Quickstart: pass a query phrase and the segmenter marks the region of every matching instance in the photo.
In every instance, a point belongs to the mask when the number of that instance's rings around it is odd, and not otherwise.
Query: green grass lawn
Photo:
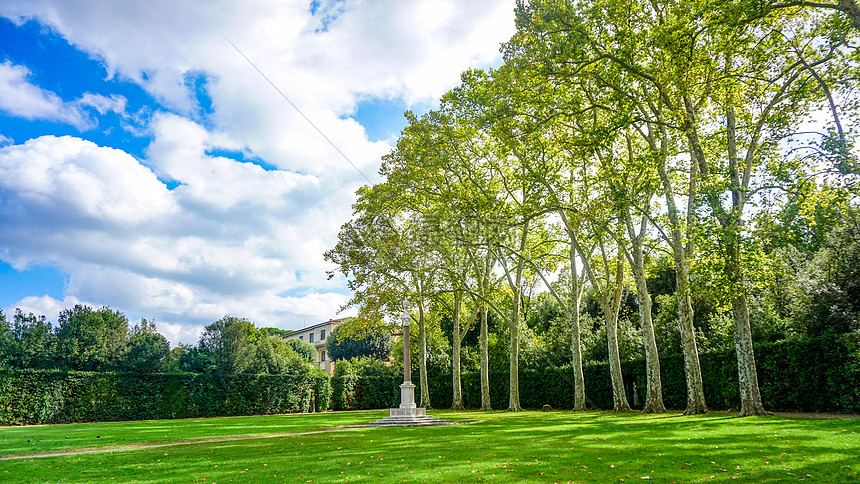
[[[100,453],[0,460],[0,482],[87,482],[114,480],[121,482],[381,482],[408,481],[449,482],[503,481],[530,482],[723,482],[735,480],[777,482],[803,480],[822,482],[860,482],[860,419],[820,420],[773,417],[736,418],[724,412],[686,418],[676,413],[660,415],[616,414],[605,412],[572,413],[567,411],[506,413],[453,412],[435,410],[429,413],[453,421],[479,421],[473,424],[430,428],[371,428],[337,429],[344,425],[366,423],[386,415],[386,411],[61,425],[0,428],[0,455],[5,456],[104,448]],[[185,444],[132,449],[115,447],[172,443]],[[200,439],[235,439],[189,444]]]

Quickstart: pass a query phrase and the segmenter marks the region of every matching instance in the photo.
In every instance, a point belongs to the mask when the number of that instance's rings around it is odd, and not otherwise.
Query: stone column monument
[[[411,317],[407,310],[403,312],[401,323],[403,331],[404,381],[400,386],[401,390],[401,402],[398,408],[390,408],[390,415],[375,422],[373,426],[418,426],[443,425],[447,423],[443,420],[427,415],[425,408],[416,406],[414,392],[415,386],[411,381],[411,361],[409,336]]]

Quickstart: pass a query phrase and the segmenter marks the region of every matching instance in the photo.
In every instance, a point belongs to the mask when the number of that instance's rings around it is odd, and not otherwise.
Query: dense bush
[[[311,411],[387,408],[398,405],[402,375],[397,367],[368,358],[339,361],[332,379],[319,370],[309,369],[301,373],[276,375],[236,375],[220,376],[214,373],[186,373],[166,374],[0,369],[0,425],[8,425],[266,414]],[[855,333],[831,337],[795,339],[756,346],[759,379],[765,408],[776,411],[860,412],[860,334]],[[520,370],[521,405],[527,408],[538,408],[545,404],[558,408],[573,408],[573,375],[569,365]],[[706,399],[711,410],[737,409],[739,400],[735,355],[733,351],[704,353],[700,355]],[[664,401],[668,408],[683,409],[687,403],[683,359],[679,354],[660,358]],[[593,409],[612,408],[609,371],[607,363],[594,363],[584,366],[588,404]],[[628,397],[635,407],[634,384],[641,403],[645,399],[645,366],[642,360],[622,362]],[[431,400],[438,409],[448,406],[451,401],[451,372],[433,371],[430,375]],[[508,373],[494,370],[490,375],[493,408],[504,409],[508,404]],[[463,377],[464,404],[472,409],[480,406],[479,372],[464,372]]]
[[[366,356],[385,361],[389,356],[392,348],[392,339],[389,329],[381,325],[375,325],[365,326],[360,320],[352,319],[334,328],[327,339],[326,350],[331,360],[345,360],[353,358]]]
[[[332,395],[332,409],[337,410],[348,410],[388,408],[399,404],[399,386],[402,382],[402,374],[394,367],[368,357],[337,361],[334,373],[331,379]]]
[[[317,369],[298,374],[266,375],[229,375],[224,377],[213,374],[180,373],[174,374],[87,372],[52,370],[6,370],[0,371],[0,425],[9,425],[150,419],[268,414],[312,411],[311,402],[315,402],[315,410],[322,411],[328,408],[329,397],[328,376]]]
[[[829,337],[796,339],[758,345],[756,349],[759,382],[765,407],[773,411],[805,411],[855,413],[860,411],[860,334],[854,333]],[[557,408],[572,408],[574,391],[573,374],[570,365],[522,369],[519,376],[521,405],[526,408],[539,408],[546,403]],[[700,354],[704,391],[709,408],[713,410],[737,409],[740,404],[736,357],[733,350]],[[686,405],[686,388],[683,357],[679,355],[661,356],[661,372],[664,402],[668,408],[683,409]],[[607,363],[590,363],[583,367],[588,407],[595,409],[612,409],[611,382]],[[621,363],[629,401],[634,404],[634,382],[639,395],[638,402],[644,402],[646,385],[645,364],[642,359]],[[508,387],[509,377],[506,371],[492,371],[490,375],[490,396],[493,407],[497,409],[507,408],[509,393]],[[451,403],[451,374],[430,374],[431,401],[441,409]],[[468,408],[480,408],[480,375],[476,372],[465,372],[463,376],[464,402]]]

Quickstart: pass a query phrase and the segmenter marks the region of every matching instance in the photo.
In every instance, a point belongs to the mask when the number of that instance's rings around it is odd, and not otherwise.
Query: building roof
[[[323,322],[292,331],[289,335],[291,335],[306,331],[328,326],[333,324],[337,325],[342,323],[353,318],[349,317],[344,317],[346,318],[333,319]]]

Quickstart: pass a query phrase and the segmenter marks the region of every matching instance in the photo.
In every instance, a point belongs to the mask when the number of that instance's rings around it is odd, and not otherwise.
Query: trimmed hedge
[[[0,370],[0,425],[10,425],[198,417],[268,414],[312,411],[311,402],[315,402],[315,410],[323,411],[328,408],[330,389],[327,375],[321,372],[312,372],[296,375],[231,375],[224,377],[211,374],[182,373],[178,374],[157,374],[65,371],[55,370]]]
[[[52,370],[0,370],[0,425],[10,425],[268,414],[312,411],[387,408],[399,405],[401,376],[373,367],[332,377],[318,371],[295,375],[236,375],[221,377],[214,374],[183,373],[179,374],[101,373]],[[860,334],[853,333],[826,337],[797,339],[759,345],[755,348],[759,381],[765,408],[775,411],[804,411],[860,413]],[[562,409],[573,408],[573,378],[571,366],[523,369],[520,373],[521,405],[526,408],[539,408],[545,404]],[[739,394],[734,351],[700,354],[705,395],[709,408],[715,410],[733,409],[739,407]],[[668,408],[683,409],[687,404],[682,355],[669,355],[660,358],[664,401]],[[597,409],[612,408],[609,368],[606,362],[584,366],[588,406]],[[452,403],[451,373],[430,375],[431,402],[435,408],[446,408]],[[641,360],[621,363],[629,400],[633,404],[633,385],[635,381],[642,402],[645,395],[645,363]],[[508,404],[508,372],[491,372],[490,377],[492,407],[503,410]],[[463,373],[464,404],[471,409],[480,407],[480,381],[478,372]]]
[[[765,408],[774,411],[798,411],[860,413],[860,334],[853,333],[824,337],[796,339],[758,345],[755,349],[759,382]],[[573,408],[573,373],[570,364],[561,367],[525,368],[520,370],[520,403],[525,408],[539,408],[544,404],[563,409]],[[711,410],[738,409],[740,401],[735,351],[700,354],[705,398]],[[684,409],[686,405],[686,388],[683,357],[679,355],[661,356],[661,372],[664,402],[668,409]],[[612,409],[611,382],[607,363],[592,363],[583,367],[588,407],[596,409]],[[639,401],[644,403],[646,384],[644,359],[621,363],[629,402],[634,404],[633,385],[635,381],[639,394]],[[451,405],[451,374],[430,375],[431,401],[436,408],[445,408]],[[490,372],[490,398],[494,409],[505,409],[508,405],[508,388],[509,376],[507,372]],[[476,372],[463,373],[464,404],[469,408],[480,408],[480,375]]]
[[[399,386],[402,382],[402,377],[388,376],[375,376],[361,377],[354,375],[333,376],[331,380],[332,390],[332,410],[361,410],[387,408],[399,405],[400,399],[400,390]]]

